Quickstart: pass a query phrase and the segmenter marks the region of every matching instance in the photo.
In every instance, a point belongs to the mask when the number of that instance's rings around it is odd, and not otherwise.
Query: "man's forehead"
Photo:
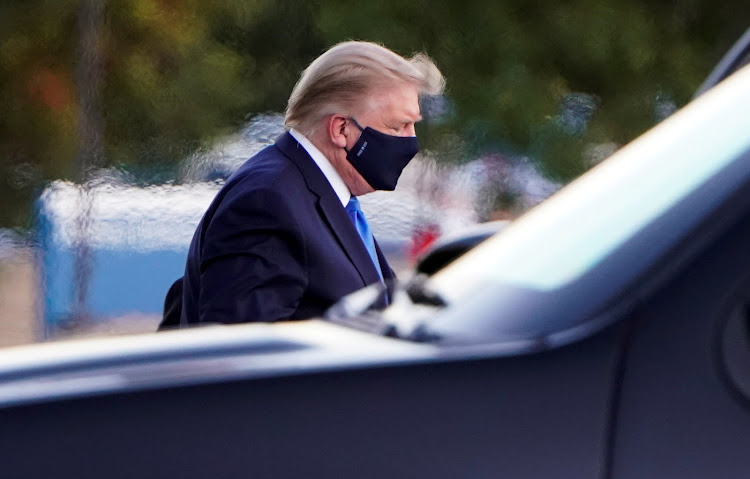
[[[418,92],[416,87],[406,83],[402,83],[386,87],[381,87],[371,90],[368,95],[368,103],[371,109],[376,110],[385,109],[401,116],[408,116],[411,121],[421,119],[418,97]]]

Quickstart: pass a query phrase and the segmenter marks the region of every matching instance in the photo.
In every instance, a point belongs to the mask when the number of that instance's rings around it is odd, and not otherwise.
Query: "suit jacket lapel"
[[[384,283],[386,288],[385,292],[387,300],[379,299],[379,306],[384,309],[389,303],[393,301],[393,296],[395,292],[396,284],[396,275],[389,265],[385,256],[378,244],[376,239],[375,241],[375,246],[377,255],[383,276]]]
[[[359,273],[365,285],[380,281],[378,273],[356,229],[330,184],[324,175],[306,151],[287,131],[277,140],[276,145],[300,170],[309,188],[319,199],[318,205],[323,217],[330,227],[342,248]]]
[[[383,279],[386,283],[386,284],[390,281],[394,280],[396,276],[394,271],[393,271],[388,263],[386,258],[379,245],[375,238],[375,247],[381,270],[383,275]]]

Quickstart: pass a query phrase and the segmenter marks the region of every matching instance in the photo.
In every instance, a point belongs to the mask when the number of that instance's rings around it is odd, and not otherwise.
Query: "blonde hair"
[[[420,95],[440,95],[443,91],[445,83],[442,75],[432,60],[426,54],[418,53],[407,59],[380,45],[371,42],[349,41],[335,45],[316,59],[305,69],[290,95],[285,115],[285,125],[288,129],[295,128],[307,136],[314,133],[316,125],[321,118],[337,112],[350,114],[369,92],[376,88],[403,82],[414,85]]]

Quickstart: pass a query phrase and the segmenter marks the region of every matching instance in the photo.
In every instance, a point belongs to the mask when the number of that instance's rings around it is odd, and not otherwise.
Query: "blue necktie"
[[[358,199],[356,197],[352,196],[345,208],[349,216],[356,228],[371,258],[382,281],[383,277],[376,251],[375,249],[374,238],[371,231],[364,214],[360,208]]]

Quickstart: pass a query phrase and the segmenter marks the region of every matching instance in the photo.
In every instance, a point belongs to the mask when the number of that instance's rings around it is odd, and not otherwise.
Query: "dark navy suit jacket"
[[[342,296],[380,280],[374,264],[340,200],[326,178],[301,145],[287,131],[272,145],[252,157],[233,174],[214,199],[198,226],[189,249],[184,279],[181,324],[210,322],[229,323],[309,318],[320,315]],[[375,245],[386,282],[394,276],[380,248]]]

